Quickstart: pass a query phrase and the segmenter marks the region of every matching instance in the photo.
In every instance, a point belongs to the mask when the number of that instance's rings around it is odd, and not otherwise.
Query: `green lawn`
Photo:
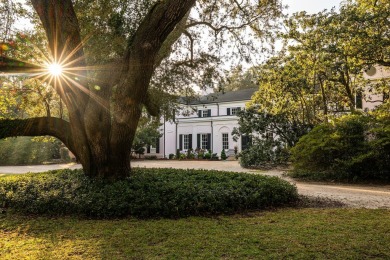
[[[211,218],[197,217],[175,220],[168,219],[150,220],[125,219],[121,220],[90,220],[67,217],[63,218],[29,217],[8,213],[0,216],[0,259],[61,259],[65,258],[78,259],[171,259],[256,259],[271,258],[275,259],[288,258],[313,259],[313,258],[344,259],[390,258],[390,210],[344,209],[285,209],[272,212],[260,212],[247,215],[224,216]]]

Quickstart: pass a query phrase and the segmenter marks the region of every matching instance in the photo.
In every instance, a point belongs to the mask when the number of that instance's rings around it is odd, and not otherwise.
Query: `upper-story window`
[[[227,115],[236,115],[240,110],[241,112],[241,107],[235,107],[233,108],[227,108]]]
[[[207,109],[205,110],[198,110],[198,117],[211,117],[211,109]]]

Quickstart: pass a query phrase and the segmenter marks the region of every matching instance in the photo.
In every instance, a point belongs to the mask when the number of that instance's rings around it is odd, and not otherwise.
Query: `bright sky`
[[[329,11],[332,7],[336,7],[336,11],[337,10],[341,2],[341,0],[283,0],[283,4],[289,6],[288,11],[289,15],[295,12],[304,11],[311,14],[316,13],[323,10],[324,9],[328,9]]]

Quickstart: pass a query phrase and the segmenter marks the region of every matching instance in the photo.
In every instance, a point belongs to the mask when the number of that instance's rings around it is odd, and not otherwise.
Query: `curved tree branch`
[[[26,136],[40,136],[47,135],[55,137],[59,139],[74,153],[74,149],[73,140],[71,134],[69,123],[63,119],[51,117],[37,117],[39,118],[20,119],[16,119],[12,120],[10,119],[0,120],[0,139],[9,137]]]

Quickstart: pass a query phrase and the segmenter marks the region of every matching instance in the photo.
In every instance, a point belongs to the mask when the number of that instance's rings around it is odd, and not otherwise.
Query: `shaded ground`
[[[143,161],[136,161],[132,162],[132,167],[163,168],[184,168],[221,170],[225,171],[242,172],[246,172],[280,177],[289,181],[297,186],[299,194],[307,196],[331,199],[345,203],[347,207],[360,208],[390,208],[390,185],[379,186],[377,185],[350,185],[327,183],[318,183],[298,182],[289,178],[284,176],[284,170],[279,170],[261,171],[244,169],[239,165],[237,161],[188,161],[158,160],[154,161],[148,160]],[[0,177],[3,173],[14,174],[18,174],[30,172],[41,172],[51,170],[68,168],[73,169],[81,168],[81,166],[76,164],[66,164],[64,165],[50,165],[28,166],[10,166],[0,167]]]

